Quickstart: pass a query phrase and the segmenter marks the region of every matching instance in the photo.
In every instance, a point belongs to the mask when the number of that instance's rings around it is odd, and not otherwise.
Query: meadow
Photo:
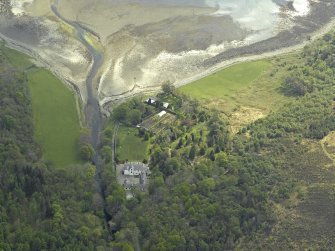
[[[201,101],[208,107],[213,107],[226,113],[230,114],[241,106],[257,108],[266,113],[273,109],[277,108],[279,104],[286,102],[288,98],[281,94],[278,90],[282,81],[282,78],[287,72],[285,67],[279,67],[283,59],[276,57],[271,59],[240,63],[231,66],[204,78],[179,88],[179,91]],[[285,61],[289,61],[296,62],[295,54],[290,55],[285,55]]]
[[[55,167],[60,168],[68,165],[80,163],[77,143],[80,131],[80,126],[74,93],[48,70],[36,67],[29,56],[15,50],[6,47],[4,43],[0,43],[0,49],[3,54],[12,65],[20,70],[26,71],[29,89],[31,95],[31,99],[34,123],[35,138],[41,146],[43,151],[43,159],[46,161],[51,161]]]
[[[73,92],[68,88],[64,84],[48,71],[44,69],[33,69],[28,72],[28,81],[32,99],[32,105],[36,139],[41,145],[43,149],[43,157],[46,161],[50,161],[57,167],[64,167],[71,164],[80,163],[79,158],[77,142],[79,137],[80,130],[80,126]]]

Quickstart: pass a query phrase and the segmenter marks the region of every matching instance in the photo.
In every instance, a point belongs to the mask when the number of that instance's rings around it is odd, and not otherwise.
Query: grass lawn
[[[116,153],[119,160],[122,161],[128,160],[131,161],[143,161],[143,160],[148,158],[148,141],[145,141],[141,138],[137,136],[138,132],[138,129],[134,128],[120,126],[117,137],[117,146]]]
[[[35,69],[28,72],[28,78],[30,90],[32,98],[32,103],[35,131],[35,136],[38,141],[43,147],[43,159],[52,161],[57,168],[63,168],[67,165],[72,164],[79,163],[77,143],[80,131],[80,126],[75,101],[74,95],[64,84],[48,71],[44,69]]]

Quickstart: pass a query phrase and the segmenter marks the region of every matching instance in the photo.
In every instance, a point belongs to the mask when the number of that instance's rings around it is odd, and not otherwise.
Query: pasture
[[[283,96],[278,90],[282,80],[282,76],[288,71],[283,67],[276,67],[282,62],[277,57],[271,59],[240,63],[229,67],[215,73],[209,76],[179,88],[179,91],[203,102],[206,106],[215,108],[229,114],[233,112],[241,106],[257,108],[267,113],[272,109],[276,109],[277,105],[287,101],[287,97]],[[290,58],[295,59],[289,54],[286,59]]]
[[[35,130],[35,136],[37,140],[41,145],[43,149],[43,157],[46,161],[50,161],[58,168],[62,168],[68,165],[78,163],[79,161],[77,141],[78,141],[80,130],[80,126],[73,92],[68,88],[59,80],[47,70],[43,69],[36,69],[28,71],[28,81],[32,99],[32,106]]]

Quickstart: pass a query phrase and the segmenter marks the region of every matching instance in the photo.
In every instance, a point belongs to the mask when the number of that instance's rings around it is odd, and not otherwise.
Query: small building
[[[158,114],[159,117],[163,117],[166,113],[166,111],[162,111],[159,113]]]
[[[157,101],[153,98],[152,97],[148,98],[145,102],[149,104],[155,104],[156,102]]]
[[[166,110],[169,106],[169,103],[165,102],[163,102],[163,106]]]

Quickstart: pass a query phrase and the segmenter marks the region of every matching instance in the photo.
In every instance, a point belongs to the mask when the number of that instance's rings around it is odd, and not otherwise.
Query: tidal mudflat
[[[281,0],[269,1],[198,0],[178,1],[172,0],[146,1],[130,0],[125,1],[115,0],[99,0],[95,1],[83,0],[58,0],[58,9],[64,18],[77,23],[87,30],[93,45],[103,53],[104,60],[93,82],[95,91],[101,105],[131,96],[137,93],[157,90],[161,84],[167,81],[177,83],[203,72],[226,60],[246,55],[258,54],[294,45],[308,40],[309,36],[331,21],[335,12],[335,3],[323,0],[319,1],[298,0],[292,1]],[[85,47],[79,42],[73,29],[57,18],[51,10],[52,0],[29,0],[24,1],[12,1],[11,9],[1,12],[0,36],[23,48],[29,49],[32,55],[40,59],[63,79],[77,87],[84,102],[86,101],[85,79],[92,63],[92,57]]]

